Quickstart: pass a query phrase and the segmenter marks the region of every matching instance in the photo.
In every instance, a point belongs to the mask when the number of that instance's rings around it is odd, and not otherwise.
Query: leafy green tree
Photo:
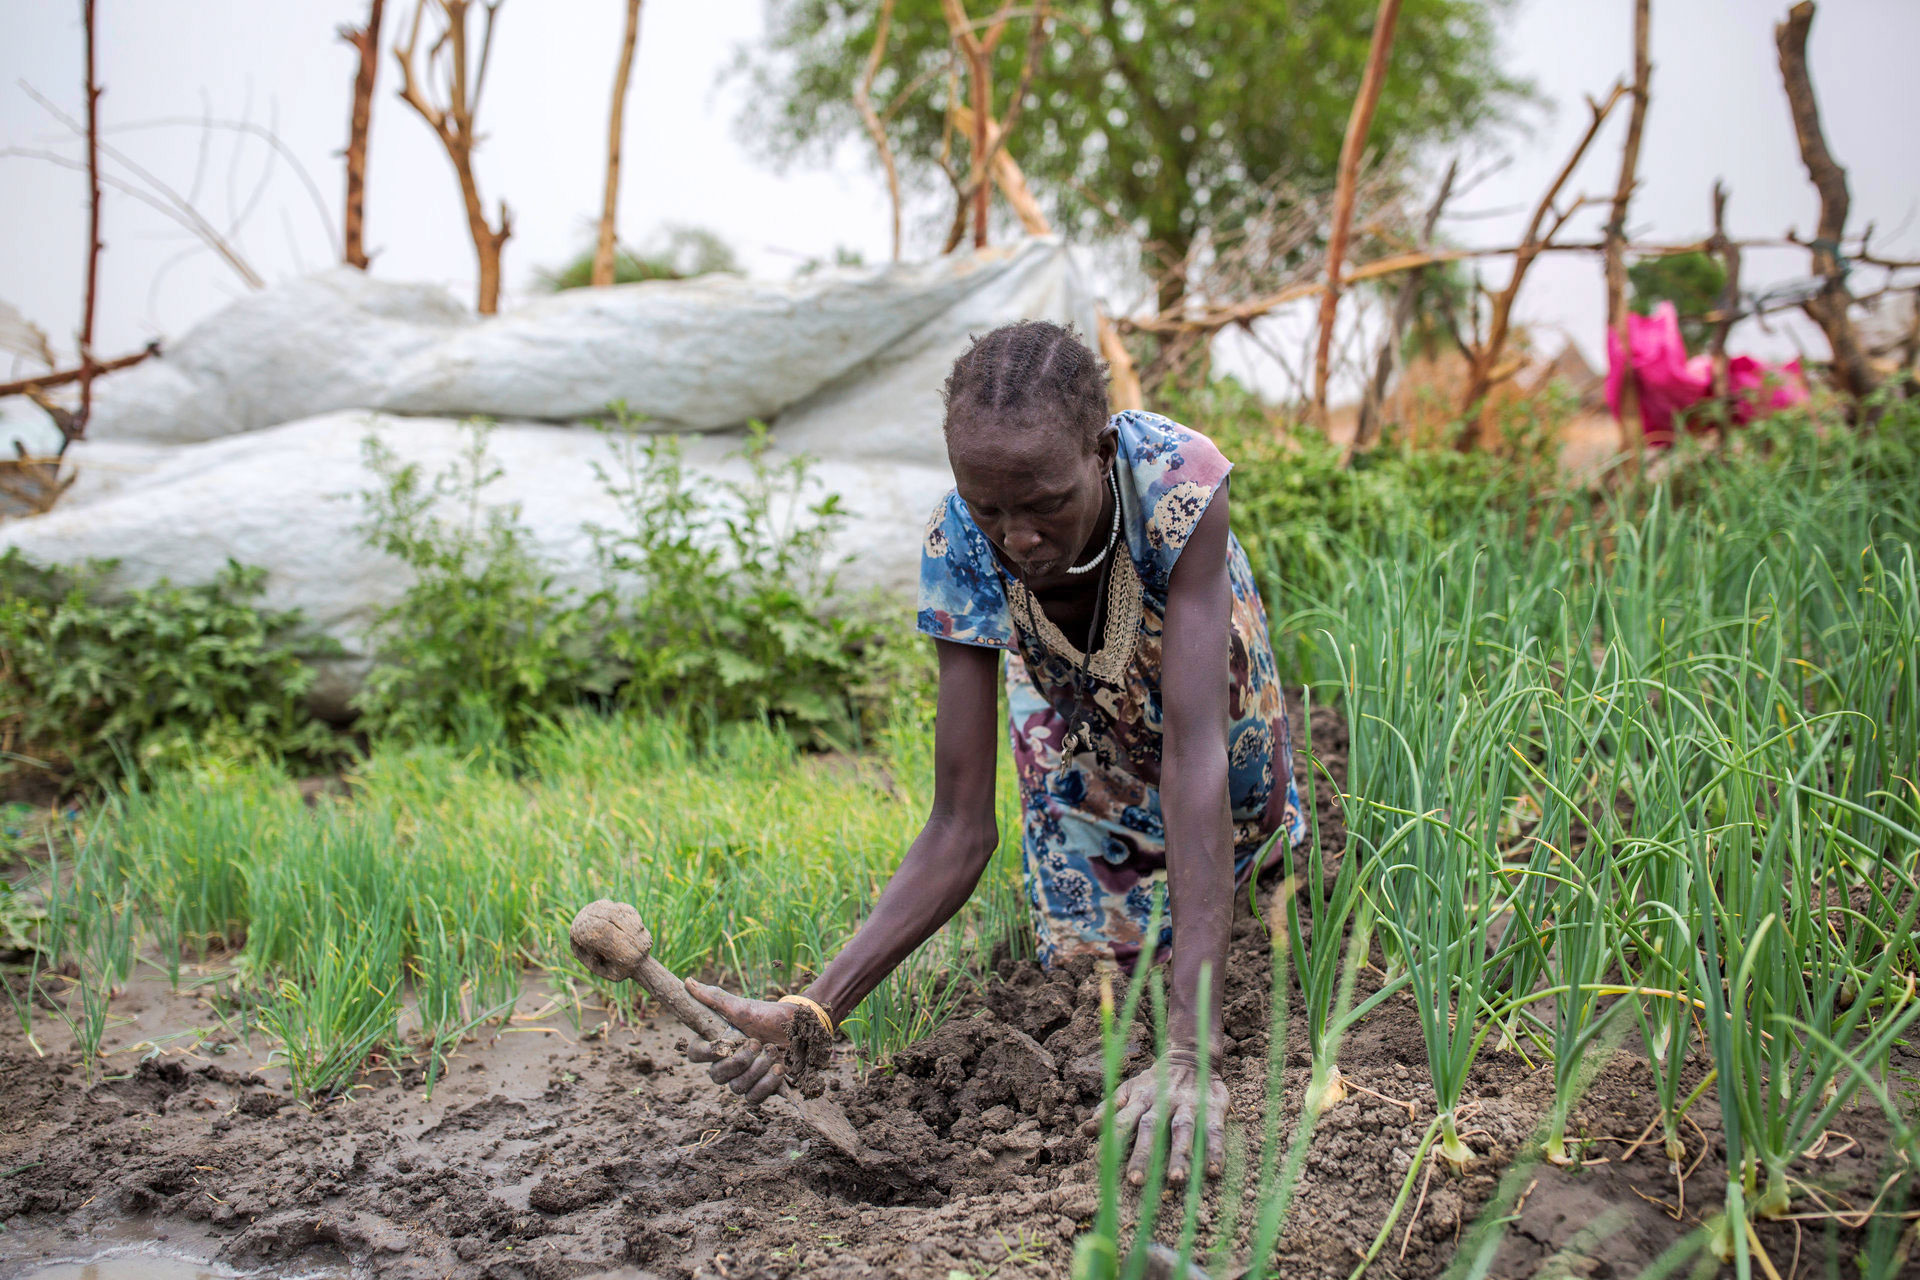
[[[1204,230],[1223,233],[1246,211],[1237,196],[1278,176],[1302,190],[1330,189],[1350,109],[1367,59],[1376,0],[1060,0],[1011,148],[1060,227],[1082,235],[1110,235],[1115,215],[1146,245],[1146,270],[1184,263]],[[849,0],[770,0],[769,41],[743,59],[756,87],[743,125],[749,138],[774,161],[823,156],[841,143],[866,137],[851,94],[872,49],[878,3]],[[1496,19],[1508,0],[1406,0],[1372,131],[1375,147],[1402,156],[1496,120],[1528,96],[1528,87],[1499,71]],[[925,191],[944,185],[938,160],[945,144],[964,173],[967,139],[946,136],[950,94],[967,95],[964,60],[955,58],[939,0],[897,0],[892,30],[872,96],[884,104],[910,90],[889,125],[905,178]],[[1033,7],[1024,6],[993,54],[994,114],[1000,120],[1020,79]],[[993,13],[976,0],[968,10],[979,21]],[[1179,299],[1177,280],[1162,295],[1163,306]]]
[[[1683,254],[1645,257],[1626,268],[1631,292],[1629,308],[1637,314],[1646,315],[1661,301],[1673,301],[1679,317],[1682,337],[1689,351],[1698,351],[1706,344],[1712,326],[1703,318],[1716,308],[1727,273],[1717,260],[1702,251]]]

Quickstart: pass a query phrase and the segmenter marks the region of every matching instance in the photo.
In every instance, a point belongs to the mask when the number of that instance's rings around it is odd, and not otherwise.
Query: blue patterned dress
[[[1114,416],[1123,541],[1109,573],[1103,637],[1088,666],[1093,705],[1078,708],[1075,683],[1084,655],[1050,620],[1016,576],[1004,569],[958,494],[949,492],[928,523],[922,557],[918,628],[937,639],[1005,650],[1010,735],[1023,802],[1023,866],[1041,960],[1048,965],[1075,954],[1096,953],[1130,964],[1143,948],[1155,884],[1165,880],[1166,847],[1159,786],[1163,735],[1162,692],[1163,621],[1171,575],[1187,540],[1232,466],[1209,439],[1158,415],[1129,410]],[[1236,874],[1243,886],[1273,834],[1284,829],[1296,845],[1305,838],[1306,826],[1293,778],[1291,738],[1265,614],[1245,552],[1230,535],[1228,563],[1232,591],[1228,757]],[[1076,710],[1090,714],[1094,745],[1071,756],[1062,755],[1068,725]],[[1174,932],[1167,924],[1158,945],[1170,946]]]

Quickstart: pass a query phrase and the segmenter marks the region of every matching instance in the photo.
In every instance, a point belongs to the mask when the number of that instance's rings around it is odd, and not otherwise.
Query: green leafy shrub
[[[375,664],[354,704],[374,736],[512,747],[561,710],[618,694],[629,706],[674,708],[706,724],[771,717],[791,722],[814,741],[845,746],[858,741],[884,703],[929,681],[927,656],[877,611],[841,595],[826,550],[846,518],[837,494],[811,496],[810,461],[803,457],[776,458],[760,426],[735,456],[745,464],[745,476],[696,485],[684,469],[677,440],[635,432],[636,419],[616,407],[613,466],[595,470],[623,514],[619,529],[588,525],[606,585],[588,594],[562,586],[536,552],[514,507],[485,505],[484,492],[502,476],[487,454],[487,430],[477,425],[462,456],[431,482],[374,439],[366,443],[366,461],[381,483],[366,493],[365,537],[413,571],[404,598],[377,618]]]
[[[1527,518],[1536,511],[1535,494],[1554,480],[1550,441],[1554,417],[1566,408],[1549,398],[1534,398],[1511,407],[1501,425],[1507,447],[1499,454],[1390,443],[1342,468],[1339,447],[1321,434],[1269,411],[1240,383],[1223,378],[1166,401],[1161,411],[1212,438],[1235,464],[1231,486],[1232,523],[1256,572],[1269,610],[1278,610],[1289,595],[1319,595],[1346,578],[1354,548],[1383,551],[1412,534],[1439,538],[1487,523],[1489,517]]]
[[[669,226],[641,251],[622,246],[616,248],[613,261],[615,285],[657,280],[678,280],[709,274],[739,274],[742,270],[732,249],[716,233],[700,227]],[[594,250],[588,247],[558,269],[537,271],[539,285],[554,292],[590,287]]]
[[[114,562],[94,561],[73,569],[36,566],[12,549],[0,558],[0,746],[0,773],[30,760],[70,770],[83,781],[102,781],[130,765],[140,772],[185,759],[211,746],[225,752],[314,759],[338,753],[340,739],[309,713],[305,697],[316,677],[308,658],[332,650],[330,643],[303,633],[301,613],[261,608],[265,571],[231,562],[209,583],[197,586],[160,585],[117,594],[105,587]]]
[[[705,491],[692,487],[675,438],[634,433],[635,419],[616,405],[615,470],[600,469],[601,480],[625,515],[625,530],[589,526],[616,605],[607,648],[626,667],[628,697],[643,704],[692,708],[721,721],[774,716],[793,722],[813,738],[845,744],[860,738],[864,712],[926,679],[926,656],[876,610],[842,598],[827,549],[846,517],[838,494],[811,495],[810,458],[775,456],[765,427],[756,423],[734,458],[745,463],[745,478],[716,480]]]
[[[381,483],[362,494],[366,512],[361,531],[371,545],[400,561],[413,575],[400,602],[380,612],[374,623],[375,662],[353,704],[369,734],[410,740],[451,740],[478,745],[518,741],[528,729],[590,695],[610,692],[615,673],[595,650],[603,602],[563,587],[532,547],[516,506],[486,506],[482,494],[503,476],[487,455],[488,428],[474,423],[467,446],[449,467],[430,481],[372,436],[363,445],[365,462]]]

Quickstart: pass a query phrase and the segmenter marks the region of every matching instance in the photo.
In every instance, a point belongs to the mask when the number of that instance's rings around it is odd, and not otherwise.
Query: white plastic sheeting
[[[926,516],[951,482],[940,430],[940,381],[971,335],[1020,317],[1070,321],[1092,334],[1092,302],[1059,242],[1039,239],[1015,249],[912,266],[826,271],[786,284],[713,279],[576,291],[491,320],[474,320],[436,288],[381,283],[348,270],[331,271],[237,301],[155,359],[102,383],[89,439],[70,452],[79,480],[54,512],[0,524],[0,541],[43,563],[117,557],[124,585],[206,581],[230,558],[266,568],[269,604],[301,609],[349,655],[330,667],[321,703],[339,706],[364,668],[370,619],[405,588],[404,570],[363,543],[361,494],[376,482],[361,457],[369,433],[430,475],[443,469],[466,443],[465,414],[498,417],[490,448],[505,477],[486,491],[487,501],[516,504],[537,548],[565,582],[588,589],[598,582],[587,524],[618,525],[620,516],[593,471],[613,461],[613,441],[578,422],[619,399],[660,427],[680,429],[691,476],[742,474],[728,459],[748,418],[770,420],[775,450],[814,456],[817,493],[838,492],[850,517],[833,550],[846,588],[910,595]]]
[[[438,287],[390,283],[343,266],[243,298],[205,321],[154,359],[98,384],[90,438],[180,443],[212,439],[351,407],[427,416],[485,415],[499,418],[567,422],[600,415],[619,401],[665,430],[716,430],[772,419],[806,402],[863,407],[876,417],[834,429],[836,439],[877,426],[893,436],[912,386],[931,393],[930,367],[951,359],[968,330],[1029,316],[1076,320],[1090,334],[1093,316],[1062,244],[1038,239],[1020,248],[899,266],[824,270],[784,283],[722,276],[577,290],[539,299],[498,318],[477,319]]]
[[[315,627],[341,642],[346,655],[326,664],[318,700],[325,709],[340,710],[366,665],[368,627],[378,609],[397,600],[407,581],[399,565],[367,546],[358,527],[365,516],[361,494],[377,482],[363,464],[363,442],[373,435],[428,476],[443,472],[469,442],[471,427],[453,419],[405,419],[356,409],[190,446],[87,445],[82,486],[50,514],[0,525],[0,546],[12,545],[40,563],[116,557],[124,583],[207,581],[231,558],[268,568],[266,603],[277,608],[299,607]],[[622,512],[600,485],[593,464],[616,472],[615,442],[601,431],[511,423],[489,433],[489,455],[505,475],[482,492],[489,503],[517,505],[534,549],[554,566],[559,581],[585,591],[600,585],[588,524],[622,529]],[[898,595],[915,578],[925,517],[951,482],[945,467],[821,459],[813,470],[813,501],[829,490],[846,496],[852,513],[833,552],[843,586],[855,592],[876,588]],[[745,476],[745,463],[727,458],[743,438],[731,433],[685,438],[682,446],[689,473],[694,477]]]

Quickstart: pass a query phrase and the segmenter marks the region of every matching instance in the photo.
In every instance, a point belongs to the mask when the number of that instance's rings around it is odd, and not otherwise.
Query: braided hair
[[[1073,328],[1038,319],[1007,324],[976,338],[953,365],[942,391],[946,410],[943,428],[947,438],[991,424],[1065,427],[1077,432],[1090,451],[1109,420],[1107,367],[1085,344]]]

